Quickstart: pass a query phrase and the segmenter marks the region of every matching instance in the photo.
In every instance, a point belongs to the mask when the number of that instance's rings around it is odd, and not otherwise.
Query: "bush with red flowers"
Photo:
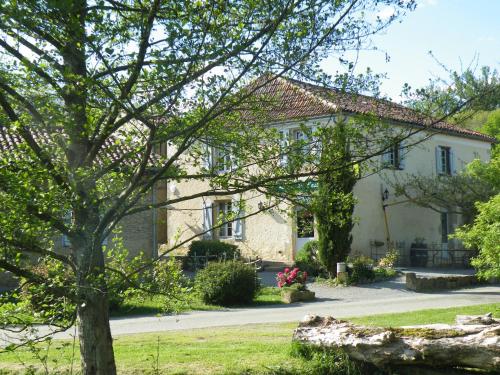
[[[283,272],[279,272],[276,277],[278,288],[289,287],[295,287],[299,289],[306,290],[305,284],[307,280],[308,275],[306,271],[301,271],[297,267],[290,270],[289,268],[285,268]]]

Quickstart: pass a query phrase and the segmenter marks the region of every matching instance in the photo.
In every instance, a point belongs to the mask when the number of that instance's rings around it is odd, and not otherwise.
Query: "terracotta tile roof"
[[[381,118],[419,126],[427,126],[439,132],[470,138],[477,139],[492,143],[496,141],[494,138],[473,130],[465,129],[442,121],[438,122],[407,107],[385,100],[363,95],[344,92],[331,88],[327,88],[287,78],[279,77],[269,81],[270,77],[266,75],[253,82],[251,86],[255,85],[260,87],[254,92],[259,96],[266,98],[270,102],[265,111],[266,119],[271,122],[275,122],[302,119],[329,115],[341,112],[359,114],[369,114]]]
[[[103,148],[104,152],[97,160],[98,164],[103,165],[119,160],[127,153],[131,153],[120,164],[129,167],[134,167],[141,159],[140,157],[134,149],[134,145],[127,144],[122,139],[114,137],[116,138],[108,138],[105,143]],[[0,153],[7,153],[14,150],[24,143],[24,140],[17,134],[7,131],[4,127],[0,126]],[[54,135],[50,136],[45,132],[30,129],[33,136],[41,147],[45,149],[46,151],[51,149],[52,145],[56,147],[57,142]],[[149,164],[150,167],[158,166],[161,162],[161,158],[158,154],[152,153],[150,157]]]

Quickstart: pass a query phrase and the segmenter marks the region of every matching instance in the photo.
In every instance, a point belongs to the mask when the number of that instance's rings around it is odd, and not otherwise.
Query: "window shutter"
[[[203,146],[204,150],[203,157],[203,166],[208,170],[210,170],[212,167],[213,155],[212,147],[207,143],[206,142]]]
[[[406,148],[406,144],[404,141],[399,144],[399,166],[398,164],[399,169],[404,170],[405,168],[405,162],[407,150]]]
[[[244,210],[241,206],[240,208],[241,200],[239,196],[235,198],[233,198],[232,207],[235,214],[236,218],[234,222],[233,236],[235,240],[242,240],[243,238],[243,219],[240,218],[244,216]]]
[[[456,169],[455,156],[454,152],[450,147],[449,153],[450,151],[449,159],[450,157],[450,174],[452,175],[456,175],[457,173]]]
[[[229,143],[227,146],[227,152],[229,152],[229,156],[231,164],[230,169],[231,167],[231,171],[236,171],[238,168],[238,160],[233,151],[234,151],[234,149]]]
[[[436,174],[438,175],[442,174],[443,170],[442,160],[441,157],[441,148],[440,146],[436,146],[435,150],[436,168]]]
[[[213,220],[212,207],[212,202],[208,199],[203,201],[202,211],[203,233],[203,237],[207,239],[211,239],[212,237]]]
[[[280,130],[279,133],[280,141],[279,139],[280,145],[280,151],[279,162],[280,166],[286,166],[288,163],[288,153],[287,155],[288,150],[289,140],[288,141],[289,131],[287,130]]]

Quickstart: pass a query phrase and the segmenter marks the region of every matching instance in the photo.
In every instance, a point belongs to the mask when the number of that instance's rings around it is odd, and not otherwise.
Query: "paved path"
[[[396,280],[377,283],[356,287],[339,287],[335,288],[316,285],[312,287],[319,299],[315,302],[261,307],[228,309],[220,311],[197,311],[175,315],[156,317],[151,316],[141,317],[113,318],[110,322],[113,336],[127,334],[155,332],[223,326],[262,323],[272,323],[298,321],[308,314],[331,315],[337,318],[369,315],[383,313],[402,312],[430,308],[442,308],[489,303],[500,303],[500,285],[491,285],[453,291],[430,293],[415,293],[405,289],[403,277]],[[69,338],[72,332],[57,333],[56,338]],[[0,331],[0,342],[6,339]],[[45,327],[40,332],[47,332]]]

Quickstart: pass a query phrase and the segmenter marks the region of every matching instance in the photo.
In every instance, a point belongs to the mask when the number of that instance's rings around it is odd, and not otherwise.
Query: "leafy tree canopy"
[[[412,91],[410,86],[404,87],[407,97],[406,104],[412,108],[418,111],[436,118],[442,118],[449,122],[463,126],[475,126],[474,117],[483,118],[488,112],[500,109],[500,76],[497,70],[486,66],[481,67],[478,72],[470,67],[462,72],[452,71],[443,66],[449,78],[439,78],[431,80],[428,86]]]
[[[32,270],[33,261],[40,256],[59,262],[73,275],[71,285],[57,285],[48,292],[71,297],[77,319],[83,374],[112,374],[116,372],[108,319],[108,287],[106,273],[119,271],[106,264],[102,243],[125,216],[199,197],[240,193],[259,188],[265,191],[278,180],[297,177],[302,168],[299,162],[294,169],[280,167],[277,132],[263,126],[267,119],[261,108],[269,108],[270,102],[252,99],[252,81],[263,74],[287,75],[318,82],[350,82],[344,76],[337,80],[322,73],[318,64],[321,59],[332,54],[344,61],[343,52],[362,48],[366,40],[416,4],[412,1],[386,0],[285,0],[217,1],[7,0],[0,3],[0,221],[0,267],[41,285],[49,285],[51,281]],[[209,181],[208,188],[194,195],[172,198],[152,203],[146,199],[154,185],[166,180]],[[224,173],[205,163],[207,148],[231,149],[235,166]],[[66,235],[71,245],[71,252],[55,252],[52,239],[54,235]],[[386,21],[375,16],[386,5],[395,8],[394,16]],[[132,275],[121,273],[123,278],[130,279]]]

